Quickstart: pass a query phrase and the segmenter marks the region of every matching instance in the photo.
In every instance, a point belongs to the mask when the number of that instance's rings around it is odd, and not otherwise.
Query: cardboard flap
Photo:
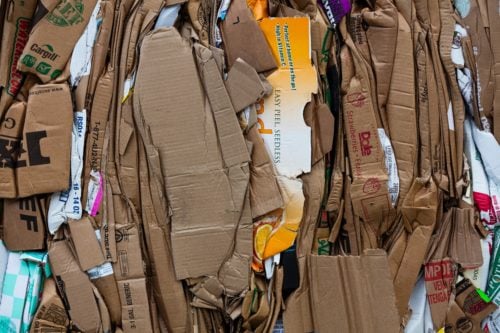
[[[248,140],[253,143],[252,158],[252,162],[250,165],[250,200],[253,218],[260,216],[279,208],[283,207],[284,203],[277,180],[277,176],[275,170],[265,146],[263,139],[258,131],[257,126],[253,126],[249,131],[247,135]]]
[[[453,220],[453,228],[449,250],[449,256],[454,259],[454,261],[466,269],[477,268],[483,264],[483,260],[480,240],[481,240],[480,236],[474,227],[474,209],[463,208],[465,209],[456,208],[458,209],[454,209]]]
[[[227,55],[228,64],[231,68],[237,59],[241,58],[251,66],[258,72],[262,72],[275,69],[277,66],[272,54],[261,30],[250,9],[249,9],[245,0],[236,0],[231,2],[230,6],[225,19],[222,23],[222,35]]]
[[[330,332],[333,326],[340,332],[399,332],[399,319],[395,304],[394,292],[385,251],[381,250],[371,250],[360,256],[321,256],[313,255],[309,256],[309,271],[315,331],[322,333]]]
[[[219,70],[211,51],[200,44],[196,44],[194,48],[197,54],[200,73],[213,113],[219,141],[224,161],[227,167],[231,167],[249,161],[250,157],[236,116],[230,99]]]
[[[253,67],[240,58],[237,58],[228,73],[228,76],[225,84],[236,112],[240,111],[251,104],[255,103],[263,97],[266,91],[266,90],[258,74]]]
[[[71,240],[74,246],[78,261],[82,270],[85,271],[104,263],[104,257],[98,240],[97,239],[95,231],[88,217],[84,217],[79,220],[68,219],[69,229],[71,233]]]
[[[93,291],[93,287],[88,277],[80,268],[78,264],[65,241],[58,241],[52,243],[49,249],[49,259],[52,271],[60,293],[63,297],[63,301],[70,315],[73,325],[85,332],[93,332],[97,333],[101,324],[99,312]]]

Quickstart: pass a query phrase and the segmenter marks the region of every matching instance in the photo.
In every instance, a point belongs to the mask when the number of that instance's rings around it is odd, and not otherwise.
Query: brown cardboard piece
[[[69,324],[69,320],[63,303],[56,290],[56,285],[53,279],[49,278],[44,283],[42,295],[39,306],[31,324],[30,333],[54,332],[66,332]]]
[[[477,0],[471,0],[469,6],[466,17],[462,17],[463,23],[466,27],[474,50],[475,64],[472,65],[478,67],[473,69],[477,72],[477,86],[479,111],[481,118],[487,117],[491,118],[493,111],[493,102],[495,91],[494,62],[494,57],[490,43],[486,31],[485,26],[486,22],[483,21]],[[482,126],[487,124],[481,119]],[[498,13],[498,7],[496,12]]]
[[[126,332],[134,332],[147,333],[152,332],[151,321],[149,311],[149,304],[146,289],[146,278],[140,278],[138,279],[134,279],[119,281],[118,284],[119,293],[122,305],[122,329]]]
[[[475,225],[474,209],[470,208],[457,208],[453,210],[453,229],[449,245],[449,254],[451,258],[465,269],[472,269],[480,267],[483,263],[483,260],[481,246],[481,238],[474,225]]]
[[[442,113],[442,123],[448,125],[442,129],[447,131],[449,136],[448,148],[445,142],[445,146],[449,149],[449,156],[447,156],[447,162],[451,164],[448,171],[449,183],[449,189],[451,197],[459,197],[461,193],[457,193],[458,181],[463,177],[463,130],[465,114],[463,99],[457,83],[456,73],[456,69],[451,59],[451,47],[453,40],[455,21],[453,17],[454,9],[451,3],[444,0],[439,0],[441,23],[442,25],[439,40],[441,59],[447,80],[443,81],[447,103],[446,108],[446,114]]]
[[[252,162],[250,165],[250,201],[252,212],[252,217],[256,218],[276,209],[284,207],[284,203],[277,180],[277,175],[268,152],[265,147],[264,142],[258,130],[258,126],[254,125],[247,133],[247,139],[253,143],[253,147],[251,157]]]
[[[342,103],[345,116],[344,123],[347,138],[349,157],[351,164],[351,175],[352,179],[351,192],[352,203],[355,214],[370,224],[371,233],[376,234],[383,233],[388,226],[388,218],[391,206],[387,185],[388,178],[385,167],[384,156],[377,129],[377,118],[373,106],[370,83],[367,72],[360,55],[356,49],[351,38],[347,35],[346,46],[341,50],[342,68]]]
[[[171,251],[169,231],[165,224],[159,223],[163,216],[168,220],[166,208],[163,182],[157,151],[151,146],[147,137],[143,137],[144,129],[139,125],[140,136],[145,146],[139,145],[139,165],[141,185],[141,209],[146,242],[148,248],[149,262],[153,276],[153,293],[158,306],[159,319],[164,321],[170,333],[182,333],[187,331],[188,324],[188,307],[182,282],[176,280]],[[155,156],[146,156],[145,145],[149,151],[154,151]],[[135,124],[142,124],[140,121]]]
[[[311,282],[309,277],[307,259],[312,250],[314,241],[314,232],[318,218],[325,186],[325,179],[324,170],[325,166],[324,159],[313,165],[310,173],[301,176],[303,183],[303,189],[305,198],[304,209],[303,219],[300,224],[299,231],[296,241],[297,246],[296,250],[300,277],[299,288],[295,291],[286,299],[285,304],[286,311],[283,312],[283,322],[286,333],[297,333],[310,332],[314,331],[312,309],[310,295]]]
[[[315,332],[330,332],[334,326],[336,331],[349,333],[376,332],[399,332],[399,320],[395,302],[394,290],[391,280],[386,253],[382,250],[368,250],[360,256],[310,256],[309,271],[311,282],[311,294],[313,310]]]
[[[21,71],[32,73],[38,76],[43,82],[47,82],[56,78],[61,74],[70,56],[77,41],[80,37],[86,27],[95,6],[97,0],[90,0],[86,1],[78,0],[65,0],[59,2],[56,7],[46,14],[40,21],[36,23],[32,30],[28,41],[18,63],[18,69]]]
[[[35,85],[30,91],[24,123],[22,151],[17,162],[16,174],[17,178],[18,197],[24,197],[36,194],[56,192],[66,190],[69,185],[69,173],[72,124],[73,120],[72,103],[68,84],[48,84],[46,85]],[[54,104],[55,99],[58,103]]]
[[[68,224],[71,235],[71,240],[75,249],[77,259],[83,272],[92,268],[100,265],[104,263],[104,257],[93,227],[88,217],[83,217],[82,219],[78,220],[69,219]]]
[[[417,178],[410,189],[402,204],[402,223],[408,227],[404,229],[400,237],[393,247],[389,251],[389,260],[391,264],[397,267],[395,273],[393,274],[397,308],[401,317],[405,316],[408,312],[408,302],[410,298],[412,290],[418,278],[419,273],[424,262],[429,242],[436,223],[438,206],[438,189],[432,178],[427,180]],[[404,245],[398,244],[402,241]],[[402,249],[403,253],[399,253]]]
[[[148,297],[149,293],[146,284],[141,248],[141,242],[137,224],[116,225],[116,240],[117,262],[113,264],[113,268],[117,282],[118,292],[120,297],[122,316],[122,329],[126,332],[152,332],[152,324],[149,316],[150,310]],[[119,221],[125,224],[128,219],[124,218]],[[117,200],[121,201],[121,197],[115,196]]]
[[[26,198],[14,200],[5,200],[3,208],[3,239],[7,248],[11,251],[41,250],[45,249],[46,219],[46,197],[31,196]]]
[[[109,275],[96,278],[95,279],[91,277],[91,281],[96,287],[99,291],[107,307],[109,314],[111,322],[115,325],[121,325],[121,305],[118,291],[117,284],[114,274]]]
[[[248,152],[233,108],[220,76],[219,70],[208,49],[202,49],[200,70],[210,102],[204,95],[201,84],[192,84],[199,81],[191,48],[175,29],[159,29],[146,36],[143,41],[134,94],[134,107],[140,110],[149,129],[153,144],[158,148],[172,214],[172,246],[175,269],[178,279],[216,274],[230,252],[238,225],[241,230],[245,230],[241,244],[236,244],[247,248],[242,255],[252,256],[250,220],[239,221],[245,199],[248,182]],[[166,124],[177,130],[164,132]],[[173,75],[180,79],[174,81],[166,79]],[[221,185],[214,191],[214,182]],[[202,252],[193,249],[205,248]],[[150,77],[159,78],[154,82]],[[216,145],[219,138],[221,146]]]
[[[500,112],[497,111],[500,110],[500,4],[493,1],[488,1],[488,11],[490,27],[489,29],[490,37],[490,42],[493,55],[494,59],[494,70],[495,86],[493,111],[493,120],[494,134],[498,142],[500,143]]]
[[[228,73],[228,75],[225,84],[236,112],[240,111],[251,104],[255,103],[259,100],[264,97],[266,90],[258,74],[253,67],[240,58],[237,58]]]
[[[32,18],[37,5],[37,1],[30,1],[16,0],[14,1],[5,1],[6,4],[4,10],[9,15],[2,16],[3,30],[0,30],[2,34],[0,43],[1,47],[0,60],[0,87],[4,88],[1,93],[0,106],[1,115],[19,91],[21,87],[24,75],[17,70],[17,63],[28,40]]]
[[[269,47],[261,30],[245,0],[236,0],[231,2],[226,18],[222,23],[221,31],[227,56],[228,65],[230,69],[239,57],[255,69],[259,73],[277,68],[277,65]]]
[[[450,210],[443,218],[436,233],[432,236],[425,262],[425,282],[427,297],[430,307],[434,328],[437,329],[441,328],[444,324],[453,285],[457,277],[457,270],[456,265],[448,256],[448,250],[450,239],[452,224],[452,213]]]
[[[483,298],[479,293],[477,289],[474,285],[470,280],[465,278],[456,285],[456,295],[455,300],[457,304],[462,310],[466,316],[476,323],[480,323],[487,316],[496,310],[497,306],[492,302],[486,302]]]
[[[84,332],[98,332],[101,325],[99,312],[93,290],[92,284],[86,274],[82,272],[69,247],[65,241],[56,241],[51,244],[49,248],[49,260],[60,294],[63,295],[63,300],[71,318],[72,324]]]
[[[0,192],[2,197],[7,198],[17,198],[16,169],[18,157],[20,152],[22,134],[26,112],[26,102],[15,102],[10,107],[5,114],[5,118],[0,127],[0,140],[5,148],[10,147],[7,152],[3,153],[0,171]]]
[[[494,311],[495,311],[496,307],[495,303],[487,303],[482,299],[469,279],[464,279],[457,284],[457,291],[456,298],[450,302],[450,305],[446,317],[446,324],[445,328],[447,333],[458,333],[462,332],[479,333],[484,332],[481,328],[481,321]]]
[[[375,11],[363,13],[363,17],[370,26],[366,33],[372,59],[372,66],[376,72],[376,76],[379,112],[386,115],[387,123],[385,128],[386,134],[390,137],[396,160],[400,184],[399,189],[399,199],[401,203],[413,182],[415,164],[417,155],[416,149],[417,143],[416,114],[415,107],[415,79],[413,70],[407,70],[408,66],[413,68],[414,64],[412,35],[410,27],[404,18],[388,0],[376,0]],[[393,49],[387,45],[395,45]]]

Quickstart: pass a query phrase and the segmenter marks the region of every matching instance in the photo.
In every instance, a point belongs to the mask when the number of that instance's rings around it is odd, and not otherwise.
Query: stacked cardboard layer
[[[500,112],[500,3],[492,0],[233,0],[0,0],[0,195],[2,199],[0,255],[0,332],[281,332],[292,333],[447,332],[500,332]]]

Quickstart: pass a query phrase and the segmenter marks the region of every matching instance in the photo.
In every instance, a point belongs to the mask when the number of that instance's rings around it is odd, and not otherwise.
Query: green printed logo
[[[62,27],[70,26],[78,24],[84,21],[83,13],[84,7],[83,0],[62,0],[52,12],[47,15],[47,18],[49,22],[57,26]]]
[[[39,73],[44,75],[49,73],[48,72],[51,70],[51,65],[44,62],[40,62],[38,66],[36,67],[36,71]]]
[[[22,64],[23,64],[28,67],[33,67],[36,62],[37,59],[34,57],[30,55],[25,55],[22,60]]]
[[[52,61],[55,61],[59,56],[54,50],[54,48],[49,44],[45,44],[40,46],[36,43],[35,43],[31,46],[30,50],[39,55],[44,59],[48,59]]]
[[[57,69],[53,71],[51,75],[51,79],[53,80],[59,76],[62,72],[61,70],[57,70]]]

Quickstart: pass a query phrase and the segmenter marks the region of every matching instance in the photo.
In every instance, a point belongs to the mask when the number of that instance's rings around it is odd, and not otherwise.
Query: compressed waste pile
[[[0,332],[190,332],[383,333],[482,332],[500,333],[500,143],[500,2],[490,0],[137,0],[0,0],[0,196],[1,200],[0,267]]]

